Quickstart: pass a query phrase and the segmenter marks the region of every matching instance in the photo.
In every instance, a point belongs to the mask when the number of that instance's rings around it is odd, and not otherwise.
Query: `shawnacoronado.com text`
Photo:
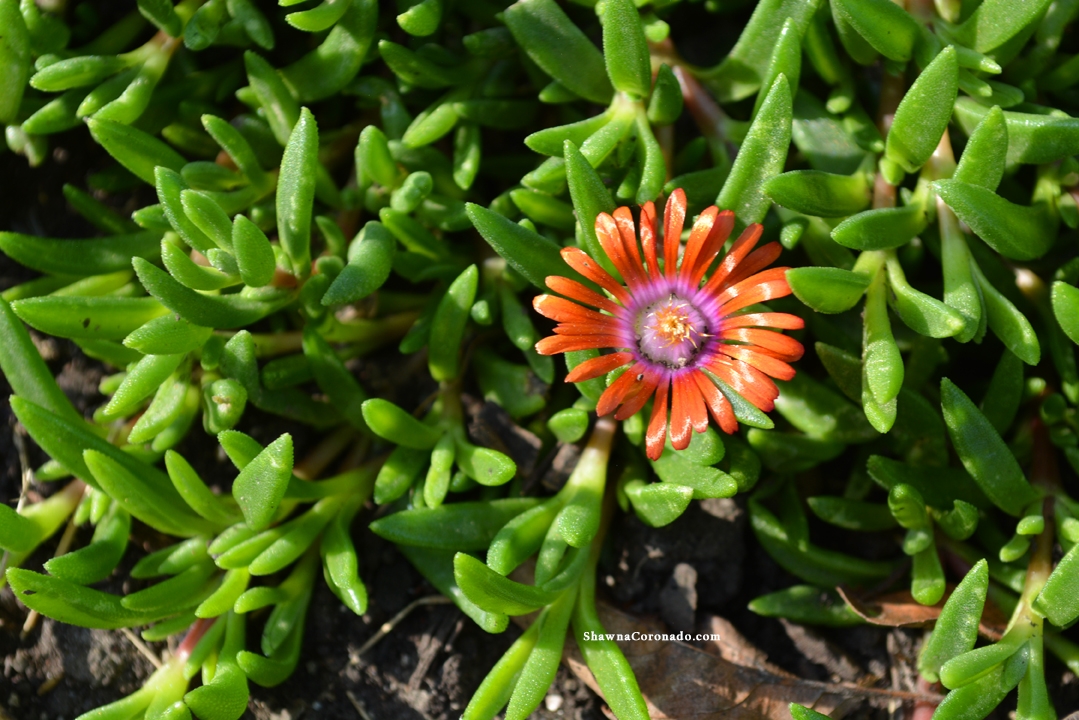
[[[587,630],[580,639],[584,642],[596,642],[605,640],[619,642],[647,642],[652,641],[673,642],[703,642],[720,640],[720,634],[695,634],[686,632],[655,634],[636,632],[630,634],[616,633],[598,633]]]

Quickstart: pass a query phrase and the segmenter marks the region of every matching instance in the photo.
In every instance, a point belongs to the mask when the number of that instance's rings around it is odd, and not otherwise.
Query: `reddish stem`
[[[219,618],[203,618],[196,621],[189,629],[184,639],[178,647],[176,651],[176,657],[181,661],[186,660],[199,642],[218,619]]]

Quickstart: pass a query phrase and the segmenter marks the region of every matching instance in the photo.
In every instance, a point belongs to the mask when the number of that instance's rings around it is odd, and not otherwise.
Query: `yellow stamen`
[[[668,306],[654,312],[655,322],[653,326],[656,331],[665,341],[664,347],[670,347],[688,340],[692,343],[693,347],[697,348],[696,337],[703,335],[694,328],[684,304]]]

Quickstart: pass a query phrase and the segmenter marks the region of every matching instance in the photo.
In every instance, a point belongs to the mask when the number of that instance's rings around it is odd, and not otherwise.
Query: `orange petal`
[[[616,321],[610,319],[608,323],[601,324],[597,323],[560,323],[554,328],[554,332],[559,335],[576,336],[584,336],[607,335],[614,337],[618,337],[619,328]]]
[[[533,307],[541,315],[557,322],[602,322],[612,317],[581,306],[573,302],[560,297],[549,295],[538,295],[533,300]]]
[[[597,403],[597,416],[607,415],[620,405],[628,395],[635,391],[639,383],[644,379],[644,367],[642,363],[638,362],[620,375],[601,395]]]
[[[703,246],[690,279],[690,286],[695,287],[699,286],[703,277],[721,250],[733,227],[735,220],[734,212],[725,209],[717,218]]]
[[[699,215],[692,228],[682,258],[680,276],[687,279],[693,274],[699,256],[715,224],[719,211],[718,207],[713,205],[707,208]]]
[[[703,397],[694,379],[700,373],[694,370],[692,373],[685,376],[686,390],[690,408],[691,424],[696,432],[701,433],[707,430],[709,423],[708,414]]]
[[[714,418],[724,432],[731,434],[737,431],[738,425],[731,406],[729,402],[718,388],[703,372],[693,370],[692,375],[697,385],[703,400]]]
[[[720,345],[717,351],[740,360],[749,365],[774,378],[786,381],[794,377],[795,371],[789,364],[772,356],[752,350],[748,346]]]
[[[723,291],[717,298],[721,315],[728,315],[749,306],[772,299],[786,296],[790,294],[790,288],[786,278],[786,271],[790,268],[780,267],[767,270],[745,279]]]
[[[633,269],[634,276],[642,283],[647,280],[637,240],[636,229],[630,208],[623,206],[616,209],[613,214],[613,218],[618,228],[626,255]]]
[[[568,265],[585,277],[598,285],[608,292],[623,304],[628,304],[629,294],[626,289],[595,261],[588,255],[578,248],[571,247],[561,249],[561,255]]]
[[[777,242],[771,242],[759,248],[750,254],[732,273],[720,288],[721,291],[760,271],[772,264],[780,255],[783,247]]]
[[[644,255],[650,277],[656,278],[660,277],[660,273],[657,256],[656,218],[654,202],[649,201],[641,206],[640,225],[640,232]]]
[[[646,452],[648,459],[657,460],[663,452],[667,429],[667,399],[669,392],[669,382],[663,381],[658,385],[650,421],[646,433]]]
[[[643,378],[636,389],[629,392],[623,397],[621,405],[615,414],[615,419],[619,421],[625,420],[639,412],[653,395],[662,375],[655,370],[644,368],[643,373]]]
[[[684,450],[689,444],[691,437],[691,421],[688,398],[686,391],[685,378],[684,374],[674,376],[672,380],[670,430],[671,445],[677,450]]]
[[[547,285],[552,291],[586,304],[609,312],[613,314],[618,314],[623,310],[619,305],[589,288],[574,280],[557,276],[547,276],[546,281]]]
[[[804,355],[804,348],[801,343],[793,338],[768,330],[749,328],[741,328],[737,329],[726,329],[718,335],[720,340],[733,340],[753,345],[768,351],[775,357],[789,362],[799,360]]]
[[[770,412],[774,407],[774,401],[779,393],[778,389],[769,377],[755,368],[739,360],[729,358],[717,357],[707,367],[711,371],[747,400],[764,412]]]
[[[761,236],[763,228],[760,224],[755,223],[746,227],[733,244],[731,248],[705,286],[706,290],[711,293],[716,293],[720,292],[725,281],[739,264],[753,249]]]
[[[595,230],[600,244],[619,272],[631,288],[639,287],[643,281],[643,270],[639,264],[635,266],[624,244],[621,233],[614,219],[606,213],[601,213],[596,217]]]
[[[789,330],[795,330],[804,328],[804,320],[797,316],[785,313],[749,313],[741,315],[730,316],[723,319],[722,324],[724,328],[755,327],[764,327]]]
[[[676,277],[678,254],[687,208],[687,203],[684,191],[678,188],[669,197],[665,208],[663,242],[664,264],[664,270],[667,277],[672,278]]]
[[[634,356],[629,352],[617,352],[610,354],[588,359],[576,366],[567,374],[566,381],[575,383],[590,380],[604,375],[632,361]]]
[[[621,346],[621,339],[617,337],[601,335],[554,335],[542,339],[536,343],[535,350],[542,355],[551,355],[566,352],[594,349],[616,348]]]

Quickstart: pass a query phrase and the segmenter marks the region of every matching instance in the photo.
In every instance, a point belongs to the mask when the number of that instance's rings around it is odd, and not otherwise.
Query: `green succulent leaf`
[[[596,103],[606,103],[611,99],[612,89],[600,52],[553,0],[519,0],[504,11],[505,22],[517,42],[534,62],[549,75],[577,95]],[[629,52],[637,53],[640,49],[635,46]],[[647,84],[641,95],[647,95]],[[640,71],[634,66],[633,73]]]
[[[1009,147],[1008,127],[1003,111],[998,107],[992,107],[973,129],[952,178],[954,180],[983,187],[994,192],[1004,175]]]
[[[837,268],[814,267],[792,268],[787,271],[787,279],[795,296],[805,304],[817,312],[828,313],[840,313],[850,309],[862,298],[871,283],[865,274]]]
[[[149,611],[133,610],[124,607],[119,596],[84,587],[68,581],[18,568],[9,568],[6,575],[14,593],[24,604],[46,616],[62,622],[90,628],[113,629],[143,625],[175,614],[176,609],[161,609]]]
[[[233,495],[243,514],[248,526],[257,530],[265,528],[272,520],[283,498],[292,474],[293,458],[292,437],[286,433],[262,450],[257,456],[244,466],[233,484]]]
[[[917,78],[904,96],[897,109],[886,140],[885,156],[908,172],[915,172],[928,160],[936,148],[952,114],[952,109],[958,90],[958,65],[955,48],[949,46],[939,53]]]
[[[981,53],[988,53],[999,48],[1015,36],[1023,32],[1025,28],[1038,20],[1049,6],[1052,0],[1033,0],[1016,5],[1005,0],[988,0],[976,8],[965,21],[954,30],[955,40]]]
[[[877,208],[860,212],[845,219],[831,230],[831,238],[840,245],[854,249],[868,251],[898,248],[908,243],[925,229],[927,225],[926,213],[920,205],[907,205],[896,208]]]
[[[1049,250],[1056,237],[1057,222],[1045,205],[1023,206],[1010,202],[985,187],[954,180],[941,180],[934,184],[936,191],[963,222],[989,245],[1003,256],[1018,260],[1031,260],[1042,256]]]
[[[921,29],[917,21],[900,6],[888,0],[834,0],[834,5],[840,8],[846,20],[865,40],[875,50],[888,59],[900,62],[909,60],[920,35]]]
[[[1051,298],[1053,313],[1060,327],[1072,342],[1079,344],[1079,289],[1060,281],[1055,281],[1052,286]]]
[[[853,175],[840,175],[813,170],[795,170],[777,175],[764,183],[764,191],[778,204],[800,213],[824,217],[844,217],[859,212],[868,206],[870,201],[869,188],[864,175],[860,173]]]
[[[635,4],[630,0],[605,0],[601,17],[603,28],[603,52],[607,73],[614,88],[642,99],[648,97],[652,83],[651,78],[652,74],[647,42]]]
[[[557,593],[543,590],[534,586],[525,585],[508,579],[490,569],[483,563],[466,553],[458,552],[454,558],[454,572],[458,585],[472,601],[489,612],[503,613],[509,615],[523,615],[550,604],[558,597]]]
[[[459,551],[479,551],[487,548],[503,525],[522,513],[537,505],[539,501],[533,498],[507,498],[493,501],[455,503],[432,508],[416,508],[395,513],[377,520],[371,524],[371,530],[380,536],[399,544],[437,549]]]
[[[770,89],[742,144],[726,181],[716,200],[716,206],[733,210],[739,223],[743,226],[763,220],[771,201],[765,193],[764,182],[781,172],[785,163],[791,139],[792,95],[790,86],[785,76],[779,75]]]
[[[21,264],[44,273],[84,277],[115,272],[130,269],[132,257],[140,257],[152,261],[160,256],[161,233],[153,231],[143,231],[100,238],[72,240],[38,237],[8,232],[0,232],[0,251]]]
[[[941,385],[942,408],[949,435],[964,466],[985,493],[999,508],[1012,515],[1019,516],[1027,505],[1035,499],[1036,494],[1024,476],[1015,458],[990,422],[962,390],[945,377]]]

